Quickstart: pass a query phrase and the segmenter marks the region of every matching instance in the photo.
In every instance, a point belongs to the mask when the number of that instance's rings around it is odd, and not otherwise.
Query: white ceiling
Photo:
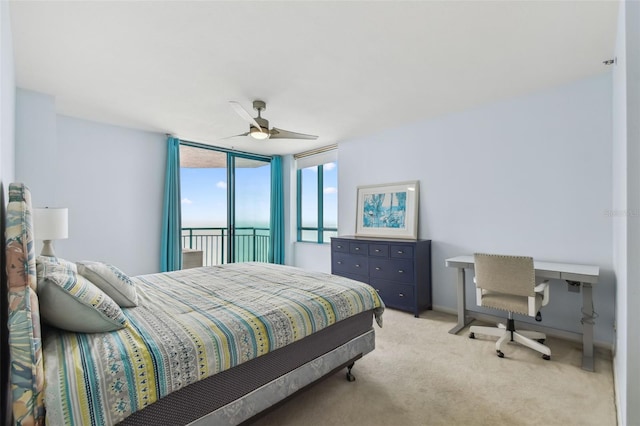
[[[613,58],[618,2],[614,1],[332,1],[258,2],[238,1],[113,1],[11,1],[10,10],[18,87],[53,95],[60,114],[175,135],[179,138],[263,154],[294,153],[480,105],[484,103],[517,96],[608,71],[602,61]],[[268,102],[264,116],[274,127],[321,136],[317,141],[289,140],[256,141],[248,137],[221,139],[248,131],[248,126],[228,105],[234,99],[250,111],[254,98]]]

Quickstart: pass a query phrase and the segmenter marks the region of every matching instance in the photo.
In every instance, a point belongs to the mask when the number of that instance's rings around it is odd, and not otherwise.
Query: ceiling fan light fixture
[[[258,140],[264,140],[269,138],[269,132],[264,129],[261,130],[257,128],[252,126],[250,129],[250,136]]]

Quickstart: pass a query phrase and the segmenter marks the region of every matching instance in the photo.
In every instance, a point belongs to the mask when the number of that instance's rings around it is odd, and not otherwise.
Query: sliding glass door
[[[198,255],[201,251],[204,266],[235,262],[256,261],[267,261],[270,235],[270,158],[209,148],[201,145],[183,142],[180,150],[181,164],[182,230],[182,246],[184,251],[196,251],[190,255]]]
[[[270,231],[270,185],[271,173],[270,162],[258,159],[239,156],[234,154],[230,157],[234,164],[233,171],[234,190],[231,194],[233,198],[231,216],[232,220],[229,226],[234,238],[233,257],[235,262],[252,261],[268,262],[268,258]]]

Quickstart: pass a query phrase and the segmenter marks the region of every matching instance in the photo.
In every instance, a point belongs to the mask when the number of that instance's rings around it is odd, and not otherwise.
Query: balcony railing
[[[182,228],[182,249],[191,249],[203,251],[203,266],[209,266],[223,264],[227,262],[227,242],[229,237],[227,228],[195,227],[197,228]],[[235,258],[235,262],[245,262],[250,261],[267,262],[270,236],[269,228],[243,227],[235,228],[234,244]]]

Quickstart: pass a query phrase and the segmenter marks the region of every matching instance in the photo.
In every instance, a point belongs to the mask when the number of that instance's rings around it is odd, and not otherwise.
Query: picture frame
[[[357,186],[357,200],[356,237],[377,237],[386,238],[417,239],[418,233],[419,191],[419,181],[408,181],[397,183]]]

